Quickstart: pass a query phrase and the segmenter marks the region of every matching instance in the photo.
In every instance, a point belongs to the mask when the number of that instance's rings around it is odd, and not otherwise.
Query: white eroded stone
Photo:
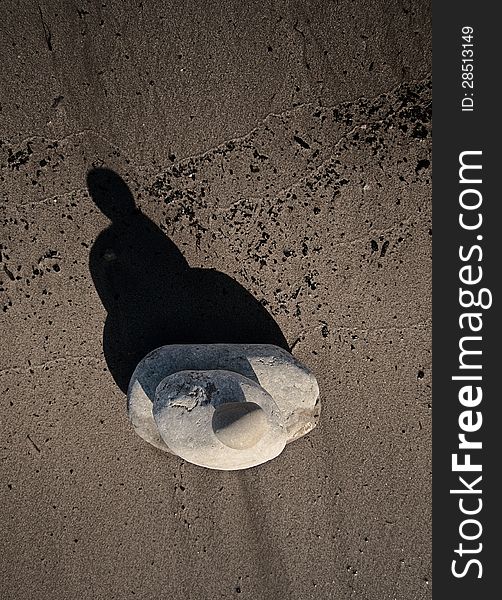
[[[312,373],[289,353],[281,348],[271,345],[250,344],[246,345],[230,344],[170,345],[159,348],[148,354],[138,365],[131,379],[128,392],[128,410],[131,421],[137,433],[147,441],[160,449],[178,454],[161,436],[152,412],[157,388],[164,379],[181,371],[228,371],[239,374],[255,383],[271,396],[277,407],[289,442],[307,434],[317,423],[320,409],[318,384]]]
[[[248,468],[270,460],[282,452],[287,440],[287,434],[282,422],[280,411],[271,396],[255,382],[237,373],[224,370],[192,371],[180,371],[163,379],[157,388],[153,408],[153,416],[161,437],[170,450],[189,462],[214,469],[229,470]],[[230,411],[238,418],[229,419]],[[236,438],[243,433],[242,443]]]

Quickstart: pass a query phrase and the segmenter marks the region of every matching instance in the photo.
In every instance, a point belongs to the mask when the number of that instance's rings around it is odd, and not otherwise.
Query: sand
[[[431,542],[431,136],[431,19],[429,2],[180,2],[1,2],[0,73],[0,288],[2,357],[0,365],[1,447],[1,599],[306,599],[369,600],[430,598]],[[275,343],[288,348],[317,375],[323,406],[319,426],[266,465],[240,472],[208,471],[154,449],[134,434],[127,420],[124,389],[132,369],[147,348],[168,342],[223,341]],[[103,179],[103,168],[112,170],[117,178]]]

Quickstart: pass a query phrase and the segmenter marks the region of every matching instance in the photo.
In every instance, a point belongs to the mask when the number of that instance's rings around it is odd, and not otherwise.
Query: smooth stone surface
[[[267,428],[267,420],[263,409],[258,405],[252,402],[230,402],[230,403],[219,405],[214,412],[212,422],[213,432],[220,441],[227,446],[234,449],[240,449],[249,448],[256,445],[264,434]]]
[[[226,370],[238,373],[258,383],[274,400],[280,412],[287,434],[288,443],[308,433],[317,423],[320,411],[319,388],[316,379],[309,369],[297,360],[287,351],[274,345],[264,344],[228,344],[186,345],[178,344],[160,347],[150,353],[139,363],[132,376],[128,391],[128,411],[131,422],[137,434],[153,445],[165,451],[173,451],[160,436],[152,414],[152,407],[157,387],[162,380],[170,375],[185,370]]]
[[[157,388],[153,408],[153,416],[161,438],[172,451],[185,460],[204,467],[222,470],[232,470],[252,467],[272,459],[282,452],[287,442],[287,436],[278,407],[270,395],[254,381],[237,373],[223,370],[207,371],[182,371],[164,378]],[[227,426],[219,429],[220,436],[216,434],[213,428],[216,412],[227,416]],[[234,420],[230,425],[228,417],[231,412],[255,416]],[[237,439],[240,433],[244,433],[244,442],[240,448]],[[256,410],[250,411],[245,407],[251,402]],[[217,414],[216,420],[223,425],[225,419],[220,420]]]

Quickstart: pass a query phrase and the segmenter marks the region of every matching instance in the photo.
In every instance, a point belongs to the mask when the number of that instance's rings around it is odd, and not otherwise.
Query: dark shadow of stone
[[[99,235],[91,249],[89,261],[92,278],[107,313],[103,337],[103,348],[108,367],[117,384],[125,392],[136,365],[148,352],[162,345],[180,343],[271,343],[288,350],[288,345],[277,323],[257,300],[237,282],[223,273],[209,269],[191,268],[174,243],[146,216],[137,208],[128,186],[119,175],[109,169],[92,169],[86,177],[90,195],[97,206],[111,221],[111,225]]]

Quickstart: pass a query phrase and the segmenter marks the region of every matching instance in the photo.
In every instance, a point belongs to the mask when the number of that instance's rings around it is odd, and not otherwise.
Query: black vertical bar
[[[500,120],[497,102],[501,31],[495,3],[461,1],[455,3],[437,2],[434,7],[433,46],[434,157],[433,166],[433,364],[434,368],[433,439],[433,593],[438,598],[490,598],[489,591],[497,595],[499,528],[498,512],[500,501],[496,491],[501,477],[499,441],[502,437],[500,414],[501,395],[497,375],[502,372],[499,339],[502,329],[498,318],[502,253],[499,248],[502,196],[498,182],[502,170],[498,164],[501,153],[497,146]],[[481,471],[453,471],[452,457],[456,453],[459,465],[470,462],[481,467]],[[479,306],[460,306],[460,289],[472,292],[474,301],[481,300]],[[482,351],[482,354],[464,354],[462,369],[459,342],[467,336],[477,338],[463,341],[463,349]],[[463,151],[462,161],[482,168],[465,170],[460,178],[460,156]],[[482,442],[481,450],[474,446],[459,448],[463,433],[467,442]],[[472,298],[464,292],[463,301],[468,305]],[[477,280],[481,273],[483,278],[477,283],[464,283]],[[473,230],[462,227],[459,218]],[[453,377],[471,377],[462,381]],[[467,313],[479,315],[462,318]],[[483,398],[478,402],[480,387]]]

